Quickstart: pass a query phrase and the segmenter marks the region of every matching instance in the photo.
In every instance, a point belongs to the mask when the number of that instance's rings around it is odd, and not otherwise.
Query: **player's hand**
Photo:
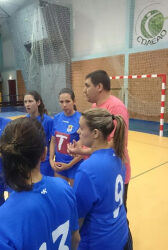
[[[58,172],[65,170],[67,170],[69,167],[69,165],[65,163],[59,162],[54,162],[56,163],[55,167],[55,171]]]
[[[67,150],[68,154],[71,154],[69,155],[76,157],[74,156],[82,155],[83,152],[81,143],[79,142],[81,141],[75,142],[77,141],[73,140],[73,143],[71,143],[67,144]]]

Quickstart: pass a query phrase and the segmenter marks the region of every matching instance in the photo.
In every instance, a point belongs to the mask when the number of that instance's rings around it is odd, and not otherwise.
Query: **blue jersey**
[[[33,185],[33,189],[31,191],[13,192],[6,201],[0,208],[0,249],[6,250],[9,249],[26,250],[51,249],[49,250],[58,249],[71,249],[71,237],[72,231],[76,231],[78,228],[78,221],[75,196],[71,188],[68,183],[60,178],[44,176],[41,181]]]
[[[4,118],[0,117],[0,135],[1,137],[2,133],[8,122],[12,121],[11,120],[7,118]],[[2,172],[2,161],[0,157],[0,176]]]
[[[47,150],[47,154],[46,158],[44,162],[41,162],[40,169],[41,173],[48,176],[54,176],[54,172],[50,165],[49,160],[49,147],[52,134],[53,124],[53,119],[49,116],[45,114],[44,114],[42,120],[41,116],[37,116],[36,118],[42,125],[44,129],[46,137]],[[30,117],[29,113],[27,116],[28,117]]]
[[[56,147],[55,152],[56,162],[70,163],[72,160],[74,158],[67,153],[67,144],[71,142],[74,140],[78,141],[79,139],[79,133],[78,135],[77,131],[79,128],[79,120],[81,115],[80,113],[76,111],[72,116],[67,116],[62,112],[54,116],[53,132],[52,133],[56,140]],[[74,178],[77,169],[82,161],[76,163],[73,167],[67,170],[59,172],[61,174],[70,178]]]
[[[0,136],[1,136],[3,131],[7,124],[7,123],[11,121],[11,119],[5,118],[0,117]]]
[[[2,195],[2,201],[0,197],[0,205],[4,202],[3,194],[6,189],[6,185],[5,184],[3,175],[2,170],[2,160],[0,157],[0,196]],[[8,122],[12,121],[11,120],[7,118],[4,118],[0,117],[0,135],[1,137],[2,133]]]
[[[122,250],[128,239],[128,228],[126,214],[123,202],[124,185],[125,175],[125,168],[120,159],[115,154],[114,150],[111,148],[109,149],[103,149],[95,151],[88,159],[83,162],[76,173],[74,185],[74,190],[76,195],[78,212],[79,218],[84,218],[84,221],[80,231],[81,237],[81,241],[78,249],[89,250],[87,249],[96,250]]]

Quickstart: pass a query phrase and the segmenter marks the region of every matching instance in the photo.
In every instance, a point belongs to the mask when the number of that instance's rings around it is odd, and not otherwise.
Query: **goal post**
[[[144,75],[139,75],[117,76],[110,76],[110,79],[113,80],[130,79],[136,79],[153,78],[160,78],[161,80],[161,95],[160,112],[160,124],[159,135],[162,136],[163,136],[164,122],[165,107],[166,93],[166,74],[142,74]],[[150,99],[150,96],[149,97]]]

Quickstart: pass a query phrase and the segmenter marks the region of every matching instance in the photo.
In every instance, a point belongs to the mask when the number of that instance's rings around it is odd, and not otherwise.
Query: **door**
[[[16,80],[8,80],[9,92],[9,100],[11,105],[14,106],[16,105]]]

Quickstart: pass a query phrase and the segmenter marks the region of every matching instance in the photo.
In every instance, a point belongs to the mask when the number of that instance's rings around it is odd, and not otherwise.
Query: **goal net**
[[[61,110],[59,108],[58,93],[62,88],[71,86],[71,10],[70,6],[57,4],[58,1],[54,0],[49,0],[45,1],[41,0],[35,0],[17,11],[17,14],[10,17],[8,21],[9,27],[11,31],[11,35],[14,48],[17,65],[17,67],[21,70],[27,90],[35,90],[39,92],[50,114],[56,113]]]
[[[150,74],[148,75],[140,75],[120,76],[116,76],[110,77],[112,81],[112,93],[120,98],[126,105],[128,109],[130,118],[131,118],[131,122],[130,127],[136,129],[137,125],[137,130],[141,131],[141,129],[144,131],[144,127],[143,129],[141,128],[145,126],[149,133],[154,133],[159,134],[162,136],[168,134],[168,94],[166,95],[166,75],[160,74]],[[140,122],[138,126],[138,119]]]

